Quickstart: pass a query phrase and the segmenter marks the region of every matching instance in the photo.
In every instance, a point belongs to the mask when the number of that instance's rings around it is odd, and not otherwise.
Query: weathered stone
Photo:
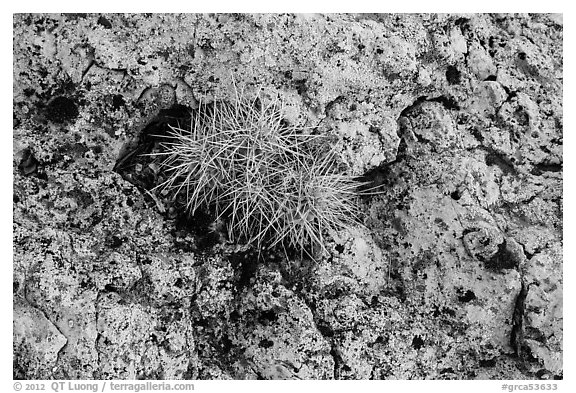
[[[154,14],[66,15],[14,14],[13,109],[14,377],[29,379],[332,379],[514,379],[563,378],[562,327],[563,28],[561,16],[540,14],[336,14],[332,15],[220,14]],[[342,159],[342,170],[375,181],[377,192],[362,197],[365,227],[325,235],[327,252],[313,260],[292,256],[291,250],[252,252],[227,240],[221,222],[211,223],[176,212],[176,204],[153,190],[164,174],[142,158],[158,145],[149,139],[153,126],[183,119],[200,104],[232,99],[236,86],[249,96],[261,88],[262,97],[282,99],[286,123],[304,125],[329,138]]]

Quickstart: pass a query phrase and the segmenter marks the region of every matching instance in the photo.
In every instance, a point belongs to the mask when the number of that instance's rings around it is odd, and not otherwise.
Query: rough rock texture
[[[563,378],[562,361],[562,18],[555,15],[68,15],[14,15],[14,377],[36,379],[148,378],[179,379],[213,378],[466,379]],[[366,228],[332,235],[330,254],[315,262],[237,254],[217,239],[201,249],[197,234],[179,221],[160,199],[119,168],[137,148],[142,130],[163,110],[176,104],[189,106],[230,97],[233,83],[281,96],[287,104],[286,120],[317,126],[320,131],[332,135],[345,164],[379,184],[383,193],[363,199]],[[154,173],[155,168],[136,167],[133,171]]]

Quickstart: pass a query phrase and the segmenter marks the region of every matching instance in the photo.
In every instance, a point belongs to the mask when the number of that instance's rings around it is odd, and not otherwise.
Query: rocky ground
[[[14,249],[14,378],[39,379],[310,379],[562,379],[562,348],[562,106],[563,38],[562,17],[554,15],[94,15],[90,14],[36,15],[14,15],[13,225]],[[318,130],[333,135],[343,161],[358,175],[365,175],[381,186],[382,194],[363,198],[364,228],[341,232],[327,243],[330,254],[313,262],[270,257],[260,261],[250,253],[235,251],[220,238],[207,238],[192,220],[184,220],[150,190],[158,168],[136,160],[146,141],[145,131],[204,103],[230,99],[232,81],[278,95],[287,103],[286,121],[318,125]]]

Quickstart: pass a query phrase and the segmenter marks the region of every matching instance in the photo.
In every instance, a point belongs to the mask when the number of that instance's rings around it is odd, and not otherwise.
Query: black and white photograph
[[[563,13],[175,13],[12,13],[12,317],[12,379],[26,391],[30,380],[59,381],[70,381],[73,392],[91,381],[173,381],[184,391],[195,390],[189,380],[519,380],[550,391],[563,379]]]

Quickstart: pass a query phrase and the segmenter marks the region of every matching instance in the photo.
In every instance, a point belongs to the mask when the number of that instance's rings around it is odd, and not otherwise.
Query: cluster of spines
[[[151,155],[163,157],[162,163],[167,179],[157,187],[185,197],[187,210],[192,214],[199,209],[212,210],[217,218],[226,220],[229,238],[262,247],[289,246],[304,250],[318,247],[324,251],[324,233],[343,229],[358,224],[359,209],[357,203],[358,190],[363,184],[350,175],[340,172],[334,151],[322,153],[315,145],[321,137],[310,132],[313,128],[287,124],[283,119],[283,103],[274,99],[264,106],[259,96],[250,101],[237,93],[233,103],[216,102],[211,105],[202,104],[192,117],[190,129],[171,128],[161,150]]]

